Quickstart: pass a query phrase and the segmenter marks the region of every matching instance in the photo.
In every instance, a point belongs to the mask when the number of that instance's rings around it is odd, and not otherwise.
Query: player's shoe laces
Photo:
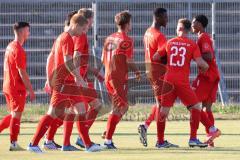
[[[43,147],[43,149],[48,150],[58,150],[57,146],[52,142],[54,141],[47,141],[49,142],[44,142]]]
[[[138,126],[138,132],[140,140],[140,143],[142,143],[144,147],[147,147],[148,143],[147,145],[147,130],[144,125],[142,125],[142,124]]]
[[[66,146],[62,146],[61,150],[64,151],[80,151],[80,149],[79,149],[74,146],[70,145]]]
[[[205,143],[209,143],[208,144],[213,142],[213,140],[221,135],[221,131],[219,129],[215,129],[217,130],[213,132],[210,132],[207,136]]]
[[[110,144],[104,143],[104,148],[107,149],[111,149],[116,150],[117,148],[112,141]]]
[[[14,142],[10,144],[9,152],[10,151],[24,151],[25,149],[20,146],[19,146],[17,142]]]
[[[93,143],[89,148],[86,148],[86,152],[98,152],[102,150],[103,150],[103,146],[96,144]]]
[[[189,147],[197,147],[204,148],[208,146],[208,144],[207,143],[203,143],[198,139],[190,139],[189,142]]]
[[[79,137],[78,137],[75,144],[82,148],[85,148],[85,146],[82,139]]]
[[[156,144],[156,148],[179,148],[179,146],[171,143],[166,140],[165,139],[164,143],[161,144],[157,142]]]
[[[43,152],[38,145],[36,146],[34,146],[30,143],[27,148],[28,151],[36,153],[43,153]]]

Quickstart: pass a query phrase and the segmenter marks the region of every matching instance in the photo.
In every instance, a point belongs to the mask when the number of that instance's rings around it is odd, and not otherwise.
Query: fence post
[[[216,60],[220,74],[220,81],[218,85],[218,89],[222,105],[223,106],[228,103],[228,95],[226,91],[225,83],[223,73],[221,69],[221,65],[218,51],[216,45],[216,41],[215,43],[216,39],[215,27],[216,17],[216,4],[215,0],[213,0],[212,3],[212,33],[213,45],[215,53]]]
[[[97,7],[97,0],[96,0],[92,2],[92,9],[94,13],[94,17],[93,32],[94,46],[94,48],[97,48],[98,46],[98,42],[97,44],[98,38],[98,28],[97,23],[98,25],[97,18],[98,20],[97,15],[98,15],[97,12],[98,14]]]

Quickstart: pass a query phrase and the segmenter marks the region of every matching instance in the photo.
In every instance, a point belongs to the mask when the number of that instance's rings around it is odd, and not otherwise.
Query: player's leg
[[[188,106],[188,110],[190,111],[190,131],[189,146],[192,147],[207,147],[207,145],[206,143],[202,143],[197,137],[197,132],[201,118],[201,114],[202,108],[201,103],[199,103],[199,101],[195,93],[192,89],[189,84],[178,84],[176,87],[177,94],[178,96],[185,106]]]
[[[148,128],[152,122],[153,121],[155,120],[156,111],[157,109],[157,105],[153,105],[151,111],[150,115],[149,115],[144,124],[144,125],[147,130]]]
[[[4,117],[3,118],[0,122],[0,133],[5,129],[9,127],[10,125],[11,120],[12,118],[11,113],[9,114]],[[8,94],[4,94],[5,96],[8,108],[10,109],[10,98]]]
[[[218,85],[218,81],[216,82],[209,82],[209,81],[201,77],[197,79],[197,85],[193,86],[195,87],[195,92],[198,98],[202,103],[202,106],[203,108],[201,112],[201,122],[205,127],[205,128],[207,135],[206,141],[211,147],[214,146],[212,140],[219,136],[220,136],[221,133],[219,129],[217,129],[214,125],[213,115],[211,109],[212,103],[216,101],[216,97]]]
[[[58,128],[63,125],[63,120],[59,118],[55,118],[52,123],[47,132],[46,137],[45,135],[45,140],[43,146],[44,149],[47,150],[52,150],[54,147],[54,149],[56,148],[61,149],[62,147],[62,146],[58,144],[54,141],[54,137],[56,133]]]
[[[152,108],[151,112],[147,119],[145,120],[144,124],[140,124],[138,127],[138,132],[140,139],[140,141],[143,145],[144,146],[146,147],[147,145],[147,130],[151,123],[155,118],[157,107],[157,105],[153,105]]]
[[[157,108],[156,113],[156,117],[157,135],[157,140],[156,147],[159,148],[176,148],[180,146],[171,143],[166,140],[165,140],[164,136],[165,132],[166,120],[169,113],[170,109],[173,105],[176,99],[177,98],[175,94],[175,90],[172,90],[172,92],[165,94],[161,96],[161,99],[159,99],[158,97],[157,102],[160,103]],[[162,86],[165,87],[165,86],[166,85]]]
[[[9,127],[10,126],[10,122],[12,117],[11,114],[9,114],[4,117],[3,118],[0,122],[0,133],[5,129]]]
[[[19,146],[17,142],[19,133],[20,131],[20,124],[22,113],[24,110],[25,103],[26,99],[26,94],[24,91],[23,93],[19,93],[15,95],[9,95],[10,98],[8,99],[10,100],[9,104],[11,112],[11,116],[10,125],[9,130],[10,128],[10,140],[11,144],[10,147],[10,151],[16,151],[23,150],[23,148]]]
[[[88,131],[88,127],[86,125],[86,109],[84,103],[80,104],[81,103],[77,103],[75,106],[77,113],[77,126],[79,134],[85,146],[86,151],[89,152],[95,152],[103,150],[101,149],[103,148],[99,145],[92,143],[92,142],[89,135]]]
[[[113,106],[112,111],[109,116],[108,118],[106,132],[105,140],[104,145],[107,149],[117,149],[114,144],[112,140],[112,137],[115,131],[117,125],[120,121],[123,115],[127,112],[128,108],[127,97],[126,98],[127,93],[127,89],[125,84],[121,84],[117,82],[109,82],[106,84],[109,94],[111,95]]]
[[[69,106],[69,100],[64,96],[59,94],[54,91],[53,90],[53,94],[51,98],[51,102],[47,114],[42,117],[39,122],[35,133],[32,140],[27,149],[28,150],[32,152],[38,153],[42,153],[42,151],[38,145],[40,140],[45,134],[55,118],[63,118],[64,113],[66,105],[67,106]]]
[[[78,112],[76,112],[75,105],[70,107],[69,107],[66,112],[63,123],[63,128],[64,126],[63,133],[63,145],[61,150],[64,151],[79,151],[79,149],[73,146],[70,141],[72,133],[73,127],[73,125],[76,120]],[[84,104],[82,103],[77,104],[80,106],[81,106]]]
[[[89,130],[94,122],[102,106],[102,105],[99,99],[95,99],[89,102],[90,103],[85,103],[85,109],[87,110],[85,118],[86,118],[85,123],[85,125],[87,129],[87,130],[89,134]],[[78,137],[76,143],[76,145],[80,146],[81,148],[85,148],[85,146],[82,139],[80,138],[82,137]],[[90,107],[86,107],[86,105],[88,106]],[[96,144],[95,142],[94,144]]]

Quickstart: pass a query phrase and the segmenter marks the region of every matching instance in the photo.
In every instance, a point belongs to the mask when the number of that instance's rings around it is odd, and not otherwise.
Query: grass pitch
[[[189,148],[187,144],[189,136],[188,137],[189,129],[189,121],[173,121],[167,122],[166,134],[165,138],[171,142],[180,145],[180,148],[176,149],[155,149],[156,135],[156,126],[153,122],[148,131],[148,140],[149,144],[147,148],[143,147],[139,142],[137,131],[138,122],[122,122],[118,125],[114,139],[115,144],[119,149],[116,151],[104,151],[97,153],[85,153],[84,151],[74,152],[48,151],[41,155],[32,153],[26,151],[12,152],[8,151],[9,147],[9,131],[7,130],[0,134],[0,160],[88,160],[92,159],[97,160],[163,160],[172,160],[212,160],[240,160],[240,139],[239,120],[230,120],[220,121],[220,120],[215,123],[222,131],[222,136],[215,141],[216,148],[210,149]],[[19,137],[19,144],[25,148],[30,141],[36,128],[37,123],[22,123],[21,134]],[[91,134],[92,140],[97,143],[102,143],[103,141],[100,136],[105,128],[107,122],[95,122],[90,132]],[[60,143],[62,142],[62,128],[60,128],[57,133],[55,140]],[[199,137],[202,141],[205,136],[203,127],[201,126],[199,130]],[[73,145],[77,136],[77,135],[76,127],[71,138]]]

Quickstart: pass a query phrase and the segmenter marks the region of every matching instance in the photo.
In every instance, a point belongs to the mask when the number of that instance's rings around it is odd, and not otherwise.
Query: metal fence
[[[179,18],[186,17],[190,19],[197,14],[204,14],[208,16],[209,20],[207,31],[214,35],[216,54],[218,58],[219,66],[222,72],[222,82],[220,87],[223,97],[218,96],[218,100],[224,100],[234,104],[240,102],[240,49],[240,1],[236,0],[216,0],[212,1],[206,0],[197,1],[193,0],[183,0],[180,2],[177,0],[146,0],[97,0],[93,1],[89,0],[37,0],[33,1],[27,0],[14,0],[8,1],[0,0],[0,66],[1,84],[2,82],[4,52],[7,45],[13,38],[12,27],[13,23],[17,21],[29,21],[31,25],[31,34],[30,38],[24,46],[28,55],[28,72],[30,75],[32,84],[37,92],[37,98],[36,103],[49,103],[49,96],[42,91],[45,81],[45,70],[46,60],[53,42],[57,35],[63,31],[63,24],[66,14],[71,11],[84,7],[88,8],[93,7],[96,14],[94,28],[88,33],[89,41],[91,45],[95,44],[94,52],[99,55],[99,48],[103,47],[104,38],[116,30],[114,23],[114,15],[118,12],[124,10],[129,10],[133,16],[133,28],[131,34],[134,40],[134,56],[135,60],[140,62],[144,60],[143,44],[142,40],[145,30],[151,25],[152,17],[152,12],[155,7],[163,7],[168,10],[169,22],[167,28],[162,30],[168,38],[175,37],[176,22]],[[136,95],[130,97],[135,99],[133,101],[141,103],[149,103],[154,102],[153,96],[145,95],[143,91],[151,89],[146,81],[140,85],[133,82],[131,90],[135,91]],[[191,78],[196,77],[196,68],[193,63]],[[1,93],[0,103],[6,103]],[[193,35],[191,35],[193,39],[197,38]]]

